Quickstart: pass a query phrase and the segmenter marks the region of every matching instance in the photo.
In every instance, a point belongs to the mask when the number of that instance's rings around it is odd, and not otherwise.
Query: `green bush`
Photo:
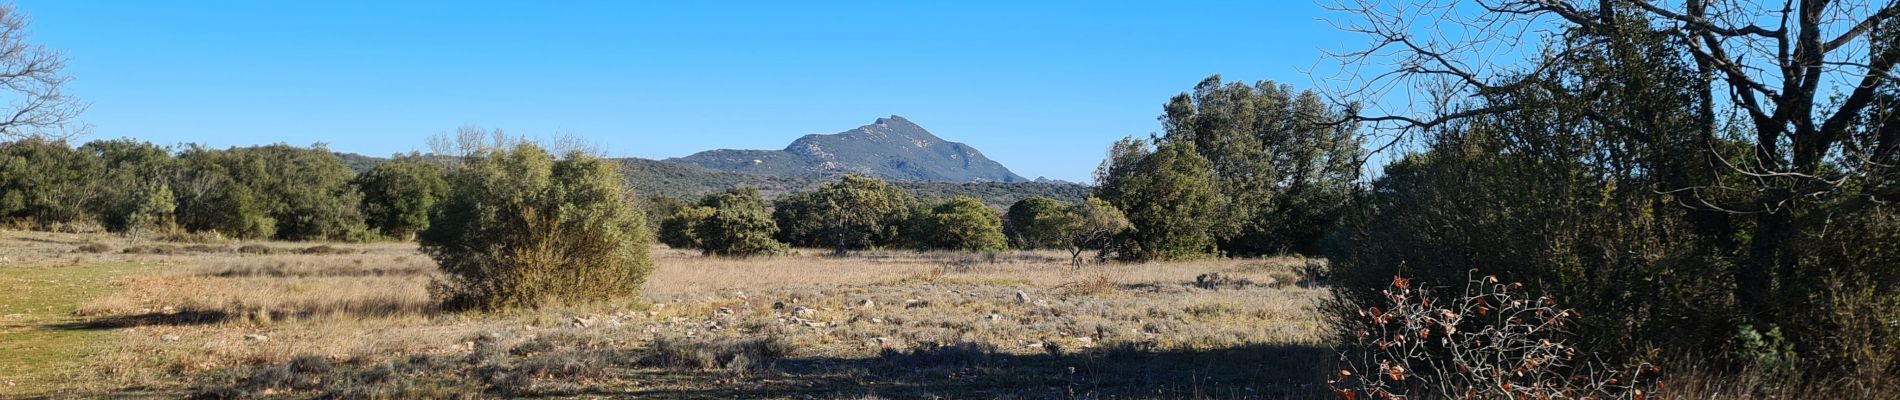
[[[692,206],[681,208],[661,220],[657,234],[659,242],[675,249],[703,249],[703,244],[699,235],[696,231],[702,222],[712,217],[716,210],[709,207]]]
[[[647,255],[648,234],[643,217],[612,164],[575,151],[558,160],[538,146],[524,143],[478,150],[448,176],[452,189],[419,238],[423,251],[436,260],[449,277],[435,286],[436,295],[449,307],[489,310],[562,304],[580,304],[632,299],[652,268]]]
[[[1208,160],[1198,155],[1189,143],[1163,140],[1151,152],[1146,141],[1129,138],[1117,143],[1111,150],[1111,156],[1097,173],[1100,196],[1123,212],[1133,226],[1117,242],[1117,255],[1125,260],[1138,261],[1199,258],[1215,253],[1216,212],[1224,207],[1225,201],[1214,188]]]
[[[1010,206],[1004,217],[1004,232],[1012,246],[1024,249],[1059,247],[1065,243],[1062,226],[1057,223],[1061,213],[1068,207],[1058,200],[1038,196],[1024,199]]]
[[[986,206],[978,199],[966,196],[958,196],[949,201],[921,211],[914,214],[912,220],[906,227],[913,243],[921,249],[935,249],[991,252],[1005,250],[1007,246],[1002,230],[1001,218],[996,211]]]
[[[398,157],[388,162],[379,164],[356,177],[354,183],[363,194],[362,212],[368,225],[386,238],[407,239],[428,226],[429,213],[448,191],[448,185],[442,167],[413,155],[409,157]]]
[[[909,212],[916,201],[908,192],[875,178],[852,175],[843,177],[839,182],[825,183],[816,191],[787,196],[778,200],[773,216],[781,230],[780,238],[785,242],[801,246],[834,246],[836,254],[842,254],[849,250],[896,244],[901,240],[900,227],[909,217]]]
[[[764,208],[764,203],[757,189],[747,187],[709,196],[702,201],[702,207],[697,209],[712,211],[698,221],[692,232],[707,255],[742,256],[773,255],[785,252],[787,247],[773,238],[779,228]]]

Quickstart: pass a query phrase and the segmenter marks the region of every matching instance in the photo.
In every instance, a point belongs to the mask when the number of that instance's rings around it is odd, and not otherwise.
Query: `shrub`
[[[1030,249],[1059,247],[1066,243],[1063,213],[1068,211],[1068,206],[1056,200],[1038,196],[1024,199],[1010,206],[1005,214],[1003,230],[1011,245],[1023,249]]]
[[[778,230],[777,224],[764,209],[764,203],[756,189],[748,187],[708,196],[699,209],[710,209],[711,213],[700,219],[692,230],[705,253],[709,255],[740,256],[774,255],[785,252],[787,246],[773,239]]]
[[[94,254],[107,253],[113,251],[112,247],[104,244],[94,243],[89,243],[80,246],[75,249],[74,252],[81,253],[90,253]]]
[[[680,209],[664,218],[659,225],[658,240],[669,247],[679,249],[699,249],[703,247],[700,237],[695,231],[700,223],[710,218],[715,211],[708,207],[686,207]]]
[[[435,259],[449,277],[435,285],[435,293],[448,307],[494,309],[599,302],[633,297],[651,269],[646,250],[650,239],[641,213],[633,204],[614,165],[575,151],[558,160],[538,146],[524,143],[509,147],[499,145],[475,152],[450,174],[451,190],[419,239],[423,251]]]
[[[282,250],[263,245],[255,244],[241,246],[237,250],[237,252],[246,254],[261,255],[277,254],[282,252]]]
[[[1000,217],[997,213],[973,197],[959,196],[949,201],[914,214],[912,222],[905,228],[911,231],[911,240],[921,249],[938,249],[991,252],[1004,250],[1007,246],[1002,230]]]
[[[448,185],[443,176],[443,168],[415,156],[394,158],[396,159],[378,165],[356,177],[354,183],[363,194],[362,213],[368,225],[387,238],[407,239],[427,227],[429,212],[448,190]]]
[[[1645,363],[1624,370],[1593,360],[1592,355],[1565,342],[1566,327],[1578,318],[1576,312],[1558,307],[1550,297],[1531,298],[1519,283],[1501,283],[1494,276],[1476,277],[1476,270],[1461,294],[1445,299],[1398,276],[1383,293],[1385,303],[1359,309],[1356,318],[1342,321],[1340,328],[1352,339],[1341,360],[1345,368],[1327,382],[1339,398],[1411,398],[1420,391],[1436,398],[1530,398],[1541,399],[1602,398],[1641,398],[1656,391],[1658,370]]]

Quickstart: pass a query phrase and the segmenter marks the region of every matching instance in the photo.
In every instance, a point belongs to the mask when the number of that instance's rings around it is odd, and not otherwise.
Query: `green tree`
[[[1060,233],[1063,245],[1071,252],[1072,265],[1079,267],[1082,263],[1081,253],[1088,250],[1098,250],[1101,258],[1106,260],[1107,252],[1113,249],[1113,240],[1133,227],[1124,214],[1109,203],[1098,198],[1090,197],[1082,203],[1070,206],[1053,215],[1045,222]]]
[[[92,141],[79,147],[79,151],[102,162],[102,172],[95,181],[94,196],[88,204],[90,210],[108,230],[116,232],[154,228],[154,226],[143,226],[131,220],[135,213],[154,211],[154,199],[150,198],[158,188],[153,185],[168,186],[177,167],[169,149],[149,143],[128,139]],[[163,219],[168,225],[171,221],[172,210],[165,210]],[[162,191],[169,196],[172,192],[166,186]]]
[[[178,156],[178,170],[170,188],[177,197],[176,219],[185,230],[196,232],[214,232],[228,237],[261,239],[275,236],[277,222],[267,212],[251,188],[235,178],[221,163],[228,155],[225,151],[213,150],[194,145],[186,148]]]
[[[86,207],[94,195],[94,183],[102,168],[98,159],[70,148],[61,142],[38,139],[26,139],[0,144],[0,218],[12,224],[44,229],[60,224],[91,220]]]
[[[711,210],[709,214],[699,220],[692,230],[704,252],[709,255],[732,256],[742,257],[779,254],[786,251],[786,246],[773,238],[778,231],[777,224],[765,210],[764,203],[757,189],[745,187],[708,196],[702,201],[700,209]]]
[[[1345,113],[1327,105],[1318,94],[1265,80],[1251,85],[1238,82],[1224,83],[1217,74],[1198,83],[1191,92],[1178,95],[1167,103],[1162,119],[1166,131],[1165,140],[1192,144],[1196,153],[1208,159],[1216,189],[1229,201],[1215,215],[1214,227],[1220,249],[1233,255],[1256,255],[1286,251],[1317,255],[1321,239],[1337,218],[1355,186],[1364,151],[1354,125],[1335,123],[1345,118]]]
[[[335,155],[321,146],[300,148],[279,144],[267,146],[213,150],[196,147],[187,149],[179,155],[181,174],[172,187],[181,197],[180,220],[190,230],[216,230],[224,234],[247,238],[271,238],[287,240],[367,240],[368,231],[359,208],[362,196],[351,183],[355,176]]]
[[[149,182],[139,186],[140,188],[133,196],[135,204],[125,216],[121,230],[135,237],[140,236],[148,232],[173,230],[176,226],[175,219],[176,203],[168,185],[162,182]]]
[[[690,206],[677,210],[672,214],[663,219],[659,226],[658,241],[672,248],[679,249],[705,249],[704,244],[700,236],[696,231],[703,222],[712,217],[716,210],[710,207]]]
[[[1058,201],[1044,197],[1037,196],[1024,199],[1010,206],[1004,217],[1004,232],[1013,246],[1024,249],[1032,249],[1063,246],[1066,241],[1062,226],[1054,222],[1068,206]]]
[[[1001,218],[996,211],[983,204],[979,199],[967,196],[958,196],[948,201],[933,206],[912,216],[912,221],[905,227],[910,231],[911,241],[921,249],[938,249],[986,252],[1001,251],[1007,249],[1007,240],[1003,234]]]
[[[368,225],[384,237],[407,240],[428,226],[430,212],[449,190],[442,166],[422,159],[418,154],[405,157],[399,156],[387,162],[381,163],[355,177],[354,184],[363,194],[362,213]]]
[[[1111,157],[1099,171],[1098,190],[1103,198],[1124,212],[1133,227],[1118,242],[1118,256],[1125,260],[1138,261],[1193,258],[1215,254],[1216,214],[1225,202],[1214,188],[1208,161],[1196,153],[1188,142],[1164,140],[1150,153],[1145,142],[1129,138],[1117,143],[1111,151]]]
[[[812,243],[834,246],[835,254],[843,255],[852,249],[861,249],[873,246],[895,244],[899,238],[899,226],[906,220],[915,200],[909,193],[878,179],[850,174],[837,182],[827,183],[807,196],[792,196],[789,202],[781,202],[781,209],[787,209],[780,216],[791,220],[785,226],[797,227],[799,235],[811,235],[804,238],[794,237],[793,244]]]
[[[647,255],[648,233],[642,215],[612,164],[576,151],[558,160],[538,146],[522,143],[511,146],[499,142],[494,147],[475,150],[449,177],[451,190],[419,238],[423,251],[435,259],[449,278],[435,290],[448,306],[495,309],[622,300],[634,298],[652,267]]]

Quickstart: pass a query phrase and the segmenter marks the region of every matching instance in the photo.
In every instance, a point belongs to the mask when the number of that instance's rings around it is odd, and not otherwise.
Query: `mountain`
[[[827,178],[847,174],[859,174],[894,181],[973,183],[986,182],[1014,183],[1030,181],[984,156],[976,149],[966,144],[944,140],[905,118],[894,115],[854,129],[834,134],[814,134],[801,137],[782,150],[712,150],[663,161],[722,171],[759,175],[787,177]]]

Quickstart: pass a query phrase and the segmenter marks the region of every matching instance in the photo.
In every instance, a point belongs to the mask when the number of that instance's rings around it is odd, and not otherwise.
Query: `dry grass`
[[[641,293],[646,303],[586,309],[550,309],[495,315],[444,313],[432,304],[427,286],[438,274],[431,261],[406,244],[213,243],[168,254],[128,254],[118,250],[148,244],[108,236],[1,232],[0,266],[120,263],[144,268],[107,293],[76,304],[80,321],[47,329],[108,333],[113,340],[89,344],[88,369],[58,387],[85,397],[148,393],[156,396],[469,398],[522,396],[755,397],[868,397],[1037,398],[1116,397],[1319,398],[1334,355],[1314,303],[1329,294],[1301,279],[1309,259],[1287,258],[1067,266],[1067,253],[1017,252],[994,256],[944,252],[882,251],[835,259],[816,249],[770,258],[728,259],[655,247],[656,269]],[[102,252],[73,252],[88,243],[111,248]]]

